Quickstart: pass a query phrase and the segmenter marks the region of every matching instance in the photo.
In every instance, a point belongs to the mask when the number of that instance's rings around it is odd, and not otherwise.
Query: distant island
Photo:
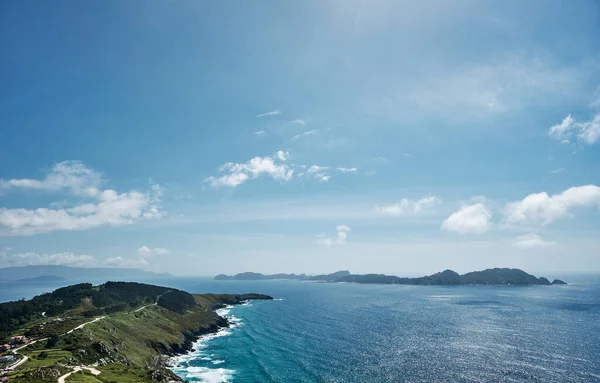
[[[19,279],[18,282],[30,283],[51,282],[57,282],[66,281],[66,278],[61,277],[54,275],[41,275],[39,276],[27,278]]]
[[[218,315],[215,310],[228,305],[238,304],[251,300],[269,300],[274,298],[260,294],[192,294],[172,288],[132,282],[108,282],[99,286],[83,283],[65,287],[37,296],[32,299],[0,303],[0,380],[7,378],[13,383],[72,382],[182,382],[182,378],[177,377],[168,367],[169,358],[175,354],[184,353],[191,349],[194,341],[203,334],[212,333],[230,325],[227,319]]]
[[[174,277],[167,273],[156,273],[138,269],[124,268],[73,267],[58,265],[33,265],[31,266],[20,266],[0,268],[0,282],[22,281],[40,277],[51,276],[63,278],[72,281],[92,281],[127,280],[131,281],[150,280],[154,280]]]
[[[446,270],[432,275],[414,278],[380,274],[351,274],[347,271],[340,271],[330,274],[313,276],[290,274],[280,274],[266,275],[258,273],[247,272],[229,276],[222,274],[216,276],[214,280],[259,280],[282,279],[307,280],[343,283],[384,284],[421,285],[565,285],[564,281],[556,279],[551,282],[545,277],[538,278],[519,269],[509,268],[495,268],[471,272],[461,275],[451,270]]]
[[[343,277],[351,275],[349,271],[343,270],[344,271],[339,271],[329,274],[310,276],[305,274],[282,274],[284,273],[267,275],[253,272],[245,272],[230,276],[224,274],[220,274],[214,277],[214,280],[241,280],[245,281],[258,280],[297,280],[314,281],[333,282]]]

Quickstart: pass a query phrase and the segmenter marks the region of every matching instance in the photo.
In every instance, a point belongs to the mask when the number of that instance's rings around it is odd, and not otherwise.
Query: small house
[[[26,337],[21,335],[19,336],[15,336],[11,337],[9,344],[12,345],[24,343],[26,342]]]

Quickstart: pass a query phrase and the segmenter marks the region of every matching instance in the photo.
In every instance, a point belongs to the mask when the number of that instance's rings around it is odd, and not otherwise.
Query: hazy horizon
[[[211,279],[220,274],[223,274],[231,276],[242,273],[249,272],[257,273],[266,275],[281,274],[293,274],[300,275],[304,274],[308,276],[323,275],[329,274],[340,271],[348,271],[352,274],[381,274],[392,275],[400,277],[418,277],[430,275],[447,270],[442,269],[432,272],[418,272],[388,271],[384,272],[380,271],[371,271],[351,270],[343,268],[336,269],[313,272],[283,271],[267,272],[255,269],[251,269],[232,272],[225,272],[202,274],[184,274],[161,272],[154,271],[157,275],[164,274],[178,278],[196,278]],[[599,272],[590,271],[586,272],[552,271],[526,270],[522,270],[537,277],[549,277],[553,278],[568,277],[596,277],[600,276]],[[100,269],[109,269],[120,270],[125,272],[130,271],[136,272],[147,271],[143,269],[133,268],[85,266],[47,265],[28,265],[24,266],[7,266],[12,267],[63,266],[69,268]],[[481,271],[485,269],[462,270],[449,269],[461,274],[476,271]],[[40,275],[53,275],[50,273],[37,273]],[[68,280],[70,276],[63,276]]]

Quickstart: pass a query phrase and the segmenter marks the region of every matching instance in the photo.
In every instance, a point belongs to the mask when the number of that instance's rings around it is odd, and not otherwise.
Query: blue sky
[[[533,272],[600,271],[600,8],[595,1],[566,1],[314,1],[292,2],[109,1],[100,3],[23,1],[0,4],[0,252],[0,266],[48,263],[90,266],[137,267],[183,275],[206,275],[246,271],[322,273],[347,268],[354,272],[428,273],[450,268],[461,272],[488,267],[520,267]]]

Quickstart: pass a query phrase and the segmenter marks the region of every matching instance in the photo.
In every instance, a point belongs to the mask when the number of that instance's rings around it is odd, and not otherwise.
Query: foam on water
[[[184,379],[195,379],[201,382],[212,383],[225,383],[230,382],[232,378],[235,371],[222,368],[217,368],[213,369],[205,367],[196,367],[192,366],[182,370],[177,370],[177,371],[181,377],[183,371]]]
[[[232,305],[228,305],[223,308],[219,309],[215,311],[219,316],[226,317],[229,313],[234,307]]]
[[[185,379],[192,379],[199,382],[212,383],[230,382],[236,370],[222,368],[214,368],[191,365],[191,362],[200,360],[210,362],[214,365],[225,363],[225,360],[218,359],[214,360],[212,358],[213,354],[208,355],[205,350],[211,340],[231,334],[233,329],[241,325],[242,323],[241,319],[229,314],[235,306],[228,305],[215,311],[218,315],[227,319],[230,324],[230,328],[222,328],[215,333],[207,334],[200,337],[193,345],[192,351],[185,354],[172,357],[169,363],[173,372]]]

